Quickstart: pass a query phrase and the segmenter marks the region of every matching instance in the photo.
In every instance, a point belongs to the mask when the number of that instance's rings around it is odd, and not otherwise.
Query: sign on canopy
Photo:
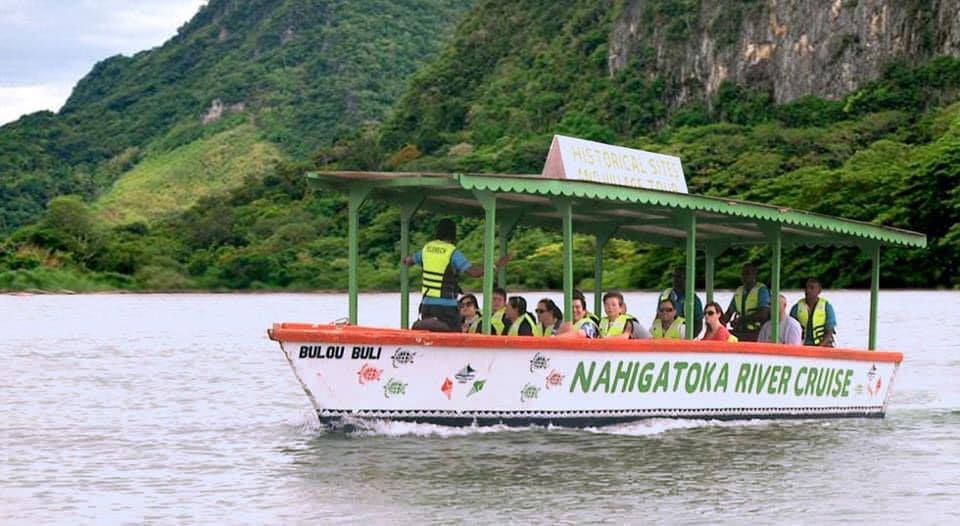
[[[682,193],[688,193],[681,162],[678,157],[671,156],[559,135],[555,135],[552,142],[542,174],[543,177],[577,180]]]

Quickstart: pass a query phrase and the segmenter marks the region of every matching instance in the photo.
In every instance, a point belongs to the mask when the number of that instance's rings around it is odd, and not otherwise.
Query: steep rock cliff
[[[786,102],[808,94],[835,99],[878,77],[886,64],[896,59],[916,60],[938,55],[960,56],[960,0],[628,0],[614,21],[609,43],[608,70],[614,75],[628,68],[639,68],[648,77],[665,76],[676,89],[669,94],[673,106],[713,95],[724,80],[770,91],[777,102]]]

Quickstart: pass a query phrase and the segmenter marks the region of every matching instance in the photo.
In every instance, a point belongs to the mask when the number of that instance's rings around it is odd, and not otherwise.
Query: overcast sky
[[[68,97],[73,86],[100,60],[118,54],[128,55],[160,45],[175,34],[177,29],[191,18],[206,0],[0,0],[0,125],[15,120],[21,115],[41,110],[58,111]]]

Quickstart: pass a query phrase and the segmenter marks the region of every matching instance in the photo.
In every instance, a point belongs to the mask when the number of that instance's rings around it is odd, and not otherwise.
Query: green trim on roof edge
[[[717,214],[739,220],[730,222],[729,226],[743,228],[744,219],[759,221],[758,230],[777,224],[816,231],[801,240],[797,234],[791,234],[789,244],[816,245],[868,245],[877,243],[921,248],[926,246],[926,236],[916,232],[777,206],[732,199],[643,189],[572,180],[548,179],[535,175],[510,175],[373,172],[309,172],[306,177],[316,184],[331,186],[342,192],[353,186],[366,186],[373,190],[372,198],[393,203],[409,196],[410,192],[422,188],[428,198],[450,192],[454,194],[449,196],[474,201],[473,192],[478,191],[535,195],[546,197],[563,197],[641,205],[639,211],[659,213],[665,208]],[[614,237],[647,238],[645,234],[624,232]],[[708,224],[721,225],[726,224],[721,218],[711,218]],[[544,227],[545,219],[522,221]],[[461,205],[449,203],[449,212],[454,213]],[[760,240],[743,240],[747,244],[761,244]],[[716,240],[724,244],[741,244],[732,240],[725,242]],[[644,205],[660,210],[641,210]],[[815,232],[828,234],[821,239]]]

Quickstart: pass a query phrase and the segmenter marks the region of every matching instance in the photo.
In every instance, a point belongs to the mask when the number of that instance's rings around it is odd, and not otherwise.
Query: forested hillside
[[[285,159],[301,159],[367,123],[380,121],[404,86],[404,79],[441,47],[449,30],[471,3],[451,0],[386,0],[355,2],[336,0],[211,0],[164,45],[129,57],[117,56],[101,61],[77,85],[60,113],[39,112],[0,128],[0,235],[35,219],[53,196],[74,192],[91,201],[134,166],[148,158],[165,162],[165,156],[182,146],[203,140],[240,125],[248,126],[261,150],[277,148]],[[263,156],[252,158],[250,163],[262,163]],[[228,182],[240,184],[242,177]]]
[[[111,168],[122,178],[92,205],[72,196],[55,198],[39,221],[12,232],[0,254],[0,288],[141,289],[342,289],[346,281],[345,202],[340,196],[307,187],[303,172],[319,168],[501,172],[540,172],[552,134],[561,133],[681,156],[691,192],[756,200],[921,231],[930,236],[928,250],[884,252],[883,286],[910,287],[960,287],[960,59],[928,49],[929,57],[909,58],[893,48],[872,51],[888,54],[876,77],[860,79],[853,90],[830,98],[807,95],[781,102],[773,83],[726,80],[697,96],[677,100],[677,75],[653,56],[633,55],[628,66],[610,61],[613,42],[623,46],[622,23],[638,17],[687,48],[695,45],[682,39],[713,38],[735,47],[744,43],[737,25],[706,18],[704,4],[691,0],[605,1],[532,1],[520,3],[481,2],[462,20],[441,52],[409,79],[383,124],[344,124],[339,132],[301,144],[267,135],[261,111],[250,117],[250,106],[203,126],[195,114],[181,137],[175,130],[153,143],[168,148],[164,157],[138,152],[112,157],[96,170]],[[395,289],[398,282],[399,211],[369,203],[361,211],[361,288]],[[867,285],[867,260],[853,248],[791,250],[786,255],[785,286],[798,287],[803,276],[820,275],[829,288]],[[666,284],[670,266],[681,259],[675,251],[615,241],[605,249],[610,287],[655,288]],[[508,274],[511,287],[554,288],[560,287],[559,237],[536,230],[520,230],[512,243],[518,254]],[[764,265],[766,252],[729,252],[719,261],[719,285],[735,286],[739,262],[751,258]],[[588,287],[592,268],[593,240],[577,237],[576,281]],[[461,221],[462,248],[475,260],[480,254],[480,233],[474,220]],[[84,142],[88,136],[70,131],[56,116],[38,115],[58,141]],[[194,180],[188,174],[226,155],[238,169]],[[299,102],[278,103],[285,128],[299,134]],[[61,194],[103,188],[90,176],[50,190]],[[422,243],[438,218],[419,213],[413,243]],[[735,12],[749,13],[753,4],[780,7],[791,2],[723,0]],[[180,207],[162,203],[179,195],[196,199]],[[3,133],[38,133],[20,122]],[[856,10],[872,8],[864,2],[842,4]],[[226,109],[239,99],[220,96]],[[245,86],[265,82],[255,74]],[[86,90],[87,102],[99,101]]]

